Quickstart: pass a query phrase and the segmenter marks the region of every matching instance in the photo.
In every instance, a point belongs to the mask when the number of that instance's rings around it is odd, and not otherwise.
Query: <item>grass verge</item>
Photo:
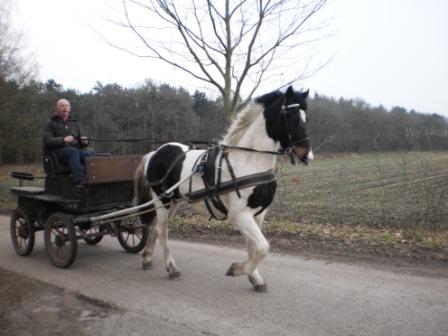
[[[327,225],[306,224],[283,220],[268,220],[263,227],[263,232],[268,239],[273,250],[309,255],[318,255],[336,257],[345,257],[354,259],[371,260],[379,258],[388,258],[425,261],[429,260],[448,263],[448,232],[438,232],[431,230],[416,229],[380,228],[361,226]],[[188,240],[226,245],[230,243],[239,246],[243,246],[243,239],[239,231],[226,223],[210,220],[200,215],[189,215],[175,218],[171,220],[170,231],[171,236]]]

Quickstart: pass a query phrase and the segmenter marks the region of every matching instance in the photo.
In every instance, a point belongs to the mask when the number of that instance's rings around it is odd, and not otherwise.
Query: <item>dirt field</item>
[[[380,153],[337,155],[318,158],[307,167],[295,167],[288,164],[281,165],[278,174],[279,186],[275,201],[271,208],[270,218],[280,218],[308,224],[326,225],[365,226],[377,228],[396,228],[448,230],[448,152],[409,152],[407,153]]]

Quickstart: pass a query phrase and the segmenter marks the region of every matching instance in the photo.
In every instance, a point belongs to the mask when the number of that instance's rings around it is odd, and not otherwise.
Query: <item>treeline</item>
[[[409,111],[401,107],[393,107],[390,111],[381,106],[373,107],[361,100],[333,99],[316,94],[310,105],[309,113],[311,133],[315,148],[322,152],[356,152],[389,151],[432,150],[448,150],[448,120],[439,114],[426,114]]]
[[[104,152],[121,155],[146,153],[155,146],[157,141],[186,140],[196,141],[200,140],[209,141],[219,137],[228,124],[219,101],[212,101],[203,93],[198,91],[191,95],[186,90],[166,85],[157,86],[149,81],[137,88],[124,88],[116,84],[103,85],[99,83],[88,93],[80,93],[73,90],[66,90],[59,84],[52,80],[45,83],[33,82],[20,86],[13,81],[0,82],[0,163],[16,163],[35,162],[40,160],[42,151],[42,130],[52,115],[55,102],[60,98],[65,97],[71,102],[72,116],[80,122],[83,128],[83,133],[93,140],[90,144],[96,152]],[[124,139],[128,140],[145,139],[141,142],[116,142],[112,139]]]
[[[193,95],[184,89],[164,84],[156,85],[150,81],[136,88],[124,88],[117,84],[103,85],[99,83],[88,93],[80,93],[74,90],[67,90],[53,80],[43,83],[35,81],[19,85],[15,80],[0,79],[0,163],[14,163],[39,162],[42,149],[42,129],[53,113],[52,109],[56,101],[63,97],[70,100],[72,107],[72,115],[81,122],[85,135],[94,140],[91,144],[97,152],[106,152],[119,155],[128,154],[144,154],[157,145],[152,142],[171,140],[209,141],[220,138],[228,125],[220,100],[212,100],[202,92],[196,91]],[[398,107],[388,110],[382,107],[373,107],[360,100],[333,99],[317,94],[309,103],[309,127],[316,152],[351,152],[429,150],[448,150],[448,121],[438,114],[429,115],[406,110]],[[145,142],[116,142],[111,139],[145,139]]]

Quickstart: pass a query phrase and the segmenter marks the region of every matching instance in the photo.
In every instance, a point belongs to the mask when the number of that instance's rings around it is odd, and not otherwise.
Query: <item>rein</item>
[[[199,141],[191,140],[183,140],[185,139],[177,140],[162,140],[164,141],[157,140],[136,138],[120,139],[110,139],[90,138],[87,140],[94,142],[132,142],[130,143],[137,142],[145,143],[158,144],[163,144],[171,142],[177,142],[181,143],[203,145],[207,145],[211,143],[210,141],[205,141],[197,140]]]
[[[163,144],[171,142],[176,142],[184,144],[199,145],[218,145],[223,148],[231,149],[235,149],[244,151],[253,152],[264,154],[275,155],[290,155],[290,150],[289,152],[290,146],[285,149],[276,151],[259,150],[247,147],[226,145],[225,144],[221,144],[216,141],[203,141],[179,140],[173,140],[159,141],[148,139],[140,139],[136,138],[132,139],[109,139],[89,138],[89,141],[94,142],[136,142],[156,144]],[[305,138],[294,143],[296,144],[308,140],[310,138]]]
[[[301,139],[295,140],[292,139],[290,128],[287,121],[287,110],[294,108],[300,108],[300,104],[296,103],[287,105],[285,105],[285,99],[283,96],[283,102],[281,106],[280,114],[283,115],[287,131],[290,146],[280,150],[276,151],[259,150],[251,148],[238,146],[233,146],[222,144],[220,144],[216,141],[188,140],[184,139],[174,140],[165,140],[161,141],[159,140],[135,138],[121,139],[111,139],[89,138],[89,141],[96,142],[129,142],[133,143],[137,142],[155,144],[163,144],[171,142],[177,142],[186,144],[197,145],[218,145],[222,147],[222,148],[233,149],[272,155],[292,155],[292,147],[297,145],[303,142],[310,140],[310,137],[305,137]]]
[[[230,149],[234,149],[251,152],[259,153],[263,154],[278,155],[287,155],[286,150],[273,151],[259,150],[247,147],[235,146],[228,145],[222,144],[216,144],[223,148]]]

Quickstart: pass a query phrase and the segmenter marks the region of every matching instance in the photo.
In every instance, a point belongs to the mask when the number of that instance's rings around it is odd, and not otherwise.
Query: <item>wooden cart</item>
[[[44,239],[46,252],[52,264],[61,268],[67,268],[75,261],[78,247],[77,240],[82,239],[90,245],[98,244],[105,235],[116,236],[120,244],[127,252],[138,253],[143,249],[149,236],[149,228],[141,223],[138,216],[133,216],[129,218],[92,222],[90,218],[132,207],[132,182],[136,168],[141,160],[141,156],[95,156],[87,158],[85,167],[87,182],[84,187],[80,188],[73,187],[73,181],[68,167],[61,165],[53,153],[46,153],[43,158],[45,177],[45,187],[39,187],[21,186],[23,180],[32,180],[36,178],[32,174],[15,172],[11,175],[20,180],[20,186],[11,188],[10,192],[17,196],[17,207],[12,214],[10,224],[11,239],[16,252],[21,256],[28,256],[33,250],[36,231],[44,231]]]

